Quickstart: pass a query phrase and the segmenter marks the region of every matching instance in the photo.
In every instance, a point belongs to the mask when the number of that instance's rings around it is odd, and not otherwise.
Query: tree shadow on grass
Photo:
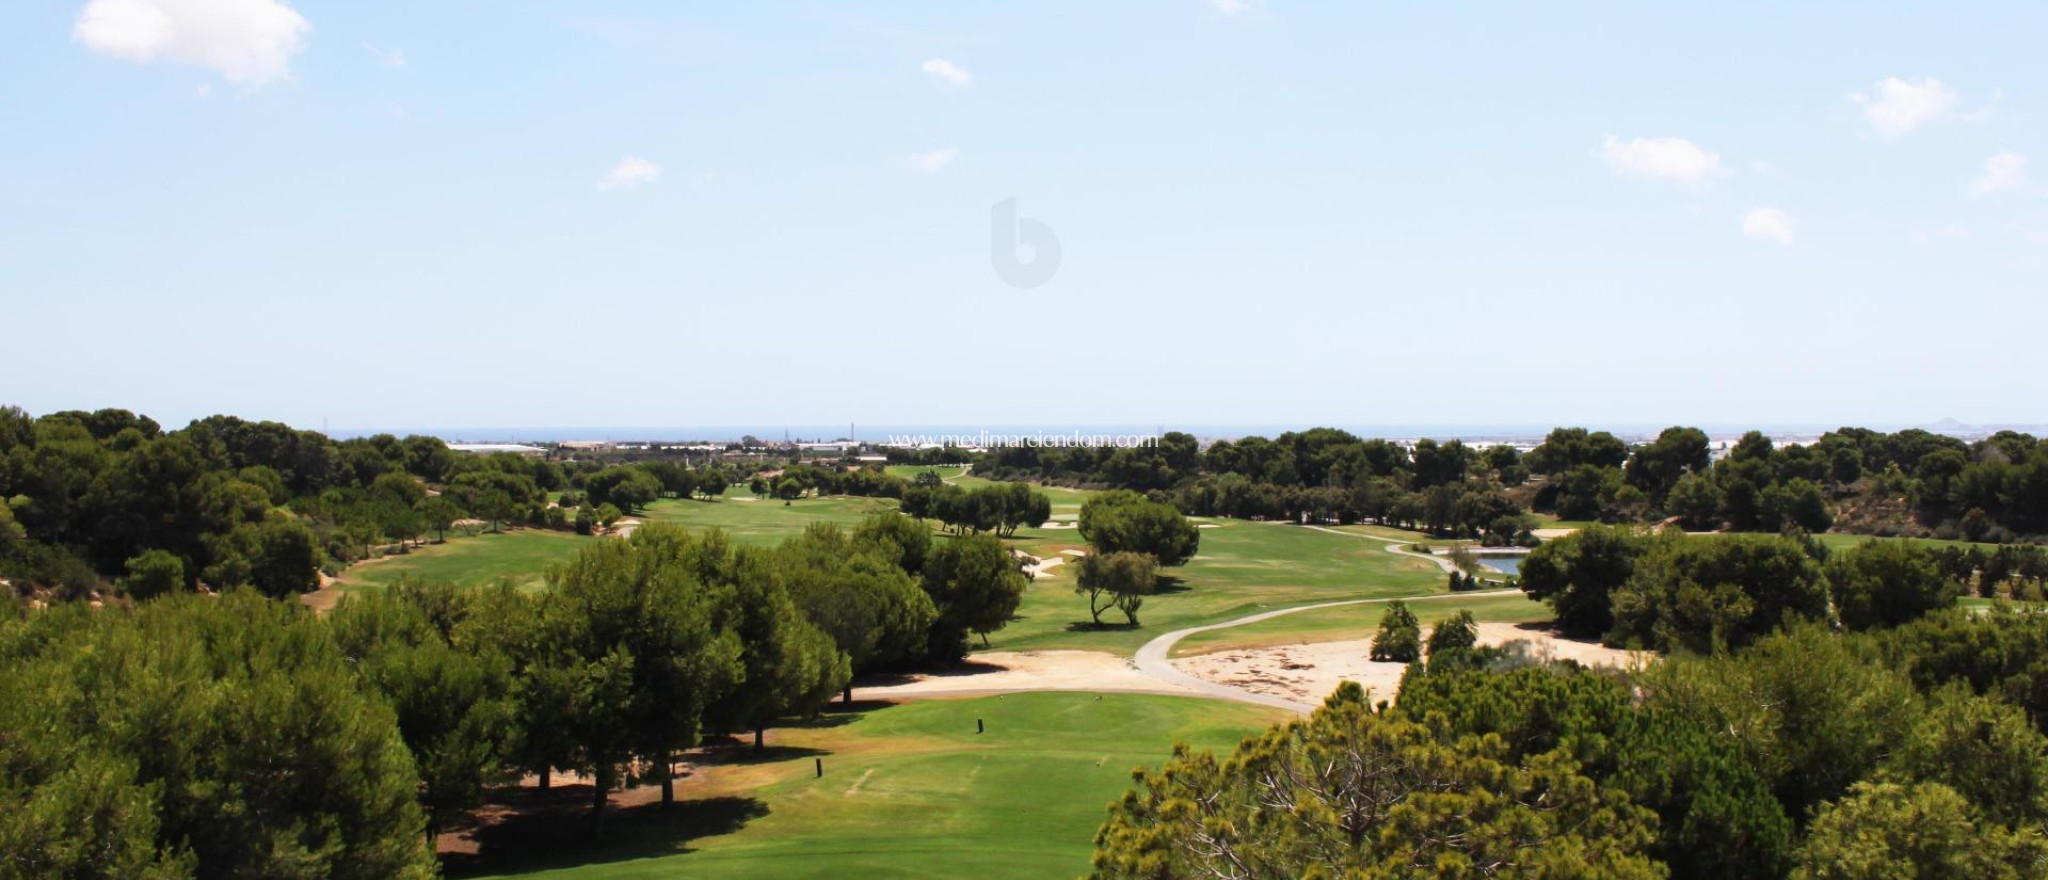
[[[733,833],[770,812],[767,806],[754,798],[730,796],[679,801],[668,807],[653,803],[607,810],[602,838],[592,839],[588,809],[592,791],[589,785],[559,785],[547,791],[523,787],[495,791],[480,815],[490,816],[468,828],[451,829],[462,835],[461,851],[441,853],[443,875],[453,878],[493,874],[520,874],[692,852],[696,840]]]
[[[1518,630],[1544,635],[1559,641],[1572,642],[1587,645],[1604,647],[1605,643],[1598,637],[1583,637],[1567,635],[1559,629],[1554,621],[1530,621],[1512,624]]]
[[[707,765],[754,765],[823,757],[830,755],[829,751],[805,747],[769,744],[757,749],[748,744],[709,752],[704,755]]]
[[[851,704],[836,700],[822,710],[833,725],[854,722],[868,712],[899,705],[898,701],[886,699],[855,699]],[[857,688],[871,685],[855,684]]]
[[[922,678],[939,678],[969,676],[1004,671],[1005,667],[972,659],[964,659],[956,662],[941,664],[935,663],[901,671],[863,673],[854,684],[855,689],[865,687],[882,687],[912,683]]]
[[[1091,621],[1077,621],[1068,623],[1064,630],[1071,632],[1104,632],[1127,631],[1140,628],[1142,624],[1132,624],[1124,622],[1106,621],[1099,623]]]

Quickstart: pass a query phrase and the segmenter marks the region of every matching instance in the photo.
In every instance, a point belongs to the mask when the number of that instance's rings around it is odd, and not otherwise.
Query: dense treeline
[[[2015,592],[2038,595],[2040,587],[2015,565],[2009,572],[1973,562],[1990,557],[1953,549],[1928,549],[1897,540],[1874,540],[1837,553],[1810,539],[1770,535],[1689,536],[1670,528],[1653,534],[1628,527],[1593,526],[1566,538],[1546,543],[1523,562],[1519,584],[1525,593],[1552,606],[1560,630],[1573,637],[1598,638],[1619,646],[1704,653],[1745,646],[1791,621],[1812,621],[1857,631],[1894,627],[1953,604],[1978,578],[1987,596],[2012,580],[2031,585]]]
[[[1815,533],[1833,528],[1877,535],[1909,534],[1999,542],[2036,539],[2048,532],[2048,445],[2033,436],[2005,430],[1974,443],[1917,429],[1886,433],[1848,427],[1825,434],[1814,443],[1780,447],[1759,431],[1743,435],[1719,461],[1711,461],[1707,436],[1697,428],[1667,428],[1652,442],[1631,449],[1607,433],[1559,428],[1528,456],[1531,471],[1546,478],[1531,502],[1537,510],[1553,510],[1565,519],[1640,522],[1674,519],[1690,529],[1776,532],[1793,528]]]
[[[513,524],[592,532],[663,497],[717,497],[734,481],[734,474],[717,463],[686,467],[668,459],[609,465],[506,454],[476,455],[453,452],[436,437],[382,435],[340,441],[277,423],[213,416],[169,432],[149,418],[118,410],[56,412],[36,418],[11,407],[0,408],[0,574],[22,592],[44,589],[64,598],[84,597],[112,586],[136,599],[203,584],[215,589],[250,585],[274,597],[313,588],[322,569],[331,573],[388,545],[404,548],[459,527],[497,530]],[[790,469],[810,489],[900,496],[903,481],[874,470],[849,474],[802,465]]]
[[[279,424],[216,415],[174,432],[127,411],[61,412],[32,418],[18,408],[0,408],[0,573],[21,589],[46,588],[67,598],[91,594],[112,579],[141,595],[206,583],[214,587],[252,586],[270,595],[284,595],[315,587],[318,570],[361,558],[375,543],[417,540],[472,515],[495,522],[543,518],[544,489],[560,487],[565,477],[555,464],[511,456],[458,456],[435,438],[378,436],[342,441]]]
[[[2048,872],[2048,740],[2041,725],[2048,655],[2048,614],[2002,610],[1987,616],[1948,611],[1877,633],[1839,635],[1810,622],[1764,636],[1746,649],[1710,655],[1683,655],[1636,670],[1595,671],[1533,659],[1516,645],[1473,647],[1451,626],[1433,632],[1427,662],[1410,665],[1396,702],[1375,706],[1347,682],[1318,712],[1247,741],[1227,758],[1180,749],[1159,772],[1145,771],[1096,836],[1095,876],[1105,878],[1228,876],[1245,878],[1346,877],[1675,878],[1682,880],[1877,877],[2031,878]]]
[[[2007,430],[1973,443],[1913,428],[1893,433],[1843,427],[1810,444],[1779,446],[1761,432],[1746,433],[1716,461],[1709,437],[1699,428],[1671,427],[1649,442],[1632,445],[1608,432],[1558,427],[1525,456],[1508,446],[1470,447],[1458,441],[1417,440],[1411,446],[1327,428],[1217,442],[1204,450],[1191,435],[1168,431],[1155,445],[1135,447],[1015,447],[992,450],[976,460],[977,472],[995,479],[1032,479],[1160,493],[1193,515],[1345,522],[1368,520],[1500,543],[1531,544],[1529,511],[1552,513],[1563,519],[1620,522],[1678,521],[1689,529],[1758,532],[1843,530],[1876,535],[1909,534],[1997,542],[2037,539],[2048,533],[2048,442]]]
[[[435,874],[431,850],[422,845],[425,817],[415,797],[419,779],[391,708],[350,666],[328,626],[303,610],[240,590],[218,599],[187,594],[147,601],[135,611],[67,603],[0,621],[0,829],[0,852],[7,853],[8,876],[28,878],[139,878],[238,877],[427,878]]]
[[[1188,515],[1350,522],[1369,520],[1483,539],[1492,544],[1533,543],[1528,533],[1535,523],[1505,492],[1528,476],[1513,447],[1471,448],[1459,441],[1419,440],[1411,447],[1385,440],[1360,438],[1338,429],[1317,428],[1270,439],[1256,436],[1214,443],[1204,451],[1190,434],[1167,432],[1154,445],[1125,448],[1091,447],[1011,447],[992,451],[976,464],[977,472],[996,479],[1029,478],[1128,489],[1168,497]]]
[[[814,493],[820,495],[848,495],[862,497],[902,498],[911,482],[887,473],[880,465],[837,467],[821,467],[813,464],[793,463],[781,468],[755,474],[748,482],[749,489],[756,496],[790,500]]]
[[[410,583],[346,598],[326,617],[243,589],[212,596],[187,593],[97,608],[76,602],[37,607],[11,597],[0,609],[0,844],[13,878],[432,877],[432,835],[498,784],[568,770],[593,780],[592,832],[601,831],[606,796],[624,784],[657,784],[673,800],[676,762],[706,734],[761,733],[781,719],[811,715],[845,690],[855,672],[963,656],[969,637],[1003,627],[1015,611],[1025,582],[1014,560],[993,535],[969,534],[940,541],[911,519],[893,513],[870,517],[849,534],[824,523],[771,549],[736,546],[720,532],[694,533],[652,522],[625,539],[591,542],[533,593]]]

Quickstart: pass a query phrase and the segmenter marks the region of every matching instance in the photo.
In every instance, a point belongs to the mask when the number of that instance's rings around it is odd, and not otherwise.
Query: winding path
[[[1241,626],[1300,612],[1349,605],[1380,604],[1396,601],[1425,602],[1521,594],[1517,589],[1492,590],[1328,601],[1269,610],[1226,621],[1171,631],[1152,639],[1139,648],[1132,660],[1136,672],[1158,685],[1157,693],[1203,696],[1301,712],[1311,712],[1315,706],[1277,696],[1253,692],[1186,674],[1172,664],[1170,656],[1175,645],[1185,637],[1198,633]],[[955,689],[927,692],[895,691],[904,696],[957,696],[1067,688],[1059,686],[1014,683],[1006,687]],[[1448,573],[1456,568],[1449,558],[1409,550],[1404,542],[1385,543],[1383,549],[1390,554],[1423,560]],[[1321,526],[1297,526],[1359,540],[1384,541],[1385,537],[1338,530]],[[881,691],[886,698],[894,688],[885,686],[865,689]],[[1128,686],[1120,686],[1115,690],[1133,690]],[[1273,525],[1288,526],[1292,523],[1277,522]]]
[[[1314,706],[1271,695],[1255,693],[1193,676],[1181,671],[1170,662],[1172,648],[1183,638],[1197,633],[1240,626],[1299,612],[1340,606],[1387,603],[1392,601],[1419,602],[1501,595],[1521,595],[1521,590],[1505,589],[1415,596],[1344,600],[1281,608],[1223,622],[1171,631],[1144,644],[1135,655],[1134,662],[1140,672],[1158,681],[1209,697],[1305,712],[1314,710]]]

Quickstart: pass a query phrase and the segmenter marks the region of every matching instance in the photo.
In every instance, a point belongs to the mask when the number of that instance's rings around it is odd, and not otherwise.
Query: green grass
[[[937,473],[942,480],[951,481],[960,477],[966,470],[966,465],[887,465],[884,470],[889,474],[908,480],[914,480],[919,474],[929,471]]]
[[[644,878],[974,878],[982,880],[1079,876],[1087,871],[1093,834],[1105,816],[1105,807],[1128,789],[1132,767],[1161,763],[1175,741],[1222,750],[1282,717],[1280,712],[1238,704],[1179,697],[1047,692],[963,700],[927,700],[854,713],[829,714],[817,725],[774,732],[768,761],[716,765],[684,782],[679,795],[691,800],[666,813],[653,806],[619,811],[612,819],[606,846],[535,852],[546,829],[505,827],[484,837],[482,865],[515,865],[519,876],[557,880],[640,880]],[[582,818],[573,812],[548,821],[575,823]],[[813,758],[824,760],[824,777],[814,776]],[[976,734],[976,719],[986,721],[987,733]],[[476,868],[451,864],[461,874]]]
[[[1415,533],[1347,526],[1358,534],[1338,534],[1280,524],[1200,518],[1202,550],[1188,565],[1165,572],[1177,581],[1144,603],[1138,628],[1090,624],[1083,599],[1072,594],[1071,574],[1058,569],[1029,586],[1017,619],[990,637],[990,648],[998,650],[1063,649],[1101,650],[1128,656],[1147,640],[1172,629],[1217,622],[1278,607],[1341,599],[1423,595],[1444,591],[1443,575],[1428,562],[1385,553],[1384,544],[1414,539]],[[402,574],[474,584],[510,577],[525,586],[539,585],[545,566],[571,558],[580,539],[560,533],[529,531],[457,540],[407,556],[361,567],[345,578],[344,590],[387,585]],[[822,520],[850,530],[868,515],[896,509],[893,500],[841,496],[799,499],[789,504],[773,499],[757,499],[737,486],[717,501],[663,499],[639,514],[644,520],[674,523],[695,530],[721,528],[740,543],[773,545]],[[1086,546],[1075,529],[1024,529],[1011,542],[1037,557]],[[1071,521],[1088,492],[1052,488],[1056,520]]]
[[[507,578],[522,588],[539,588],[546,567],[570,560],[586,542],[598,539],[566,532],[535,529],[519,529],[496,534],[486,533],[470,537],[451,536],[446,543],[427,545],[404,554],[356,565],[344,571],[334,587],[343,594],[365,589],[381,589],[407,576],[418,580],[451,582],[465,586],[485,585]]]
[[[1844,550],[1851,549],[1868,541],[1897,541],[1906,542],[1918,547],[1929,549],[1940,549],[1948,547],[1956,547],[1965,548],[1976,547],[1987,553],[1995,552],[1999,545],[1991,543],[1975,543],[1967,541],[1912,537],[1880,537],[1851,534],[1823,533],[1815,537],[1825,546],[1833,550]]]
[[[1174,657],[1228,650],[1267,647],[1277,645],[1371,638],[1388,606],[1376,603],[1304,611],[1238,627],[1192,634],[1174,645]],[[1425,627],[1467,609],[1481,622],[1526,623],[1548,621],[1553,616],[1548,606],[1520,595],[1433,599],[1409,605]]]
[[[895,510],[896,502],[890,499],[838,496],[800,498],[788,503],[770,498],[756,499],[743,488],[735,487],[717,501],[665,499],[654,502],[640,515],[647,520],[673,523],[695,530],[722,528],[737,542],[762,545],[776,544],[788,537],[801,533],[810,523],[822,521],[838,524],[842,529],[850,530],[871,513]]]
[[[1200,519],[1218,527],[1201,529],[1201,551],[1188,565],[1164,571],[1180,583],[1145,600],[1138,629],[1121,626],[1092,627],[1083,598],[1074,595],[1072,575],[1062,567],[1039,579],[1028,588],[1017,619],[990,637],[992,649],[1078,649],[1130,654],[1146,641],[1173,629],[1218,622],[1274,608],[1330,600],[1422,595],[1444,591],[1443,573],[1427,561],[1385,553],[1384,542],[1285,525],[1226,519]],[[1015,543],[1041,558],[1064,548],[1085,548],[1076,530],[1020,530]],[[1121,620],[1113,611],[1104,620]]]
[[[1469,539],[1442,538],[1433,536],[1425,532],[1409,530],[1388,526],[1364,524],[1322,527],[1352,534],[1363,535],[1386,543],[1419,544],[1431,547],[1439,547],[1457,545],[1477,546],[1477,542]]]

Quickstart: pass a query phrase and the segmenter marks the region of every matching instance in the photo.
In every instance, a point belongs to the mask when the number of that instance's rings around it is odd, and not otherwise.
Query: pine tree
[[[1371,647],[1370,659],[1374,661],[1387,661],[1409,663],[1421,659],[1421,635],[1419,621],[1404,602],[1396,600],[1388,604]]]

